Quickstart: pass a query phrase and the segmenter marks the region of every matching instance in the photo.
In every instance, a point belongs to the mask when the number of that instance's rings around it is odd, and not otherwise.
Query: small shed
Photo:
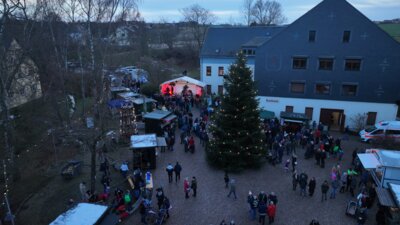
[[[133,151],[133,167],[135,168],[148,169],[155,169],[156,167],[156,150],[155,150],[158,145],[157,138],[156,134],[152,133],[154,134],[136,135],[132,135],[131,138],[131,148]]]
[[[159,110],[155,110],[155,111],[148,113],[143,116],[145,124],[145,133],[155,133],[159,136],[163,136],[163,129],[167,126],[171,125],[171,123],[175,121],[176,117],[172,112],[168,111]]]
[[[160,85],[160,90],[163,95],[167,95],[180,94],[184,90],[185,86],[195,95],[202,96],[203,92],[203,88],[204,89],[206,85],[205,83],[190,77],[186,76],[182,76],[171,80],[166,81]]]

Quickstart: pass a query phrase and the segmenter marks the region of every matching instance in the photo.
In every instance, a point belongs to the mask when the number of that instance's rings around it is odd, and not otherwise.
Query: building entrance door
[[[345,118],[344,111],[340,109],[321,109],[320,116],[320,121],[323,125],[327,125],[329,130],[336,131],[343,131],[345,126]]]

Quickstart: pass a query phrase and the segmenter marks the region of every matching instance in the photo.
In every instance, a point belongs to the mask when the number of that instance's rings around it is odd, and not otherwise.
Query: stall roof
[[[374,154],[370,153],[361,153],[357,154],[362,164],[365,169],[374,169],[381,166],[381,164],[378,160]]]
[[[51,225],[93,225],[97,223],[98,221],[107,210],[108,208],[107,206],[87,203],[79,203],[78,205],[57,217],[54,221],[49,224]]]
[[[140,94],[132,92],[124,92],[120,93],[117,95],[125,99],[128,98],[136,97],[140,96]]]
[[[170,115],[172,113],[168,111],[159,110],[155,110],[155,111],[145,114],[144,117],[146,119],[153,119],[160,120]]]
[[[380,163],[384,166],[387,167],[393,167],[400,168],[400,152],[392,150],[378,150],[380,151],[376,151],[379,158]]]
[[[156,134],[147,134],[143,135],[132,135],[131,138],[131,148],[135,149],[138,148],[144,148],[157,147],[157,139]]]
[[[137,105],[142,104],[143,104],[143,102],[149,103],[150,102],[157,102],[157,101],[151,98],[144,98],[138,97],[140,98],[137,98],[131,101],[135,104],[139,104]]]
[[[280,113],[280,117],[285,119],[300,120],[306,121],[310,119],[305,115],[307,114],[302,113],[286,112],[281,111],[283,112]]]
[[[183,77],[179,77],[168,81],[163,82],[160,86],[165,85],[163,84],[168,84],[172,82],[185,82],[189,83],[194,84],[201,87],[205,87],[206,85],[205,83],[190,77],[186,76],[181,76]]]
[[[163,119],[163,120],[167,122],[171,121],[176,118],[177,118],[177,116],[173,114],[172,114],[167,117]]]
[[[131,90],[129,88],[118,86],[120,87],[112,87],[110,88],[111,92],[123,92],[124,91],[128,92]]]
[[[377,187],[375,188],[379,201],[379,203],[384,206],[393,207],[397,206],[396,205],[392,198],[391,194],[388,189],[384,188]]]
[[[397,206],[400,207],[400,186],[399,184],[389,183],[389,187],[396,201]]]
[[[263,119],[274,119],[275,117],[275,113],[273,111],[261,110],[260,113],[260,117]]]

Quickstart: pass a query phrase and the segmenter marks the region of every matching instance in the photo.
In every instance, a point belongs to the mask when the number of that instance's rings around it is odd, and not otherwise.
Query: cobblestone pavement
[[[174,152],[159,153],[157,160],[157,169],[153,171],[153,175],[155,187],[163,186],[166,196],[170,199],[172,207],[170,211],[171,218],[165,224],[176,225],[219,225],[222,219],[229,220],[233,219],[237,225],[257,225],[259,221],[249,221],[248,214],[247,194],[249,190],[258,194],[261,190],[267,193],[274,192],[278,195],[277,213],[274,225],[308,225],[313,218],[319,220],[321,225],[349,225],[356,224],[355,218],[345,216],[346,203],[352,199],[349,193],[337,194],[336,198],[321,203],[321,195],[320,186],[323,180],[329,180],[329,171],[337,162],[334,158],[327,159],[326,167],[322,169],[315,165],[315,160],[311,159],[306,160],[303,158],[304,152],[301,148],[297,148],[298,158],[298,170],[307,172],[309,178],[316,177],[317,185],[314,197],[301,197],[298,191],[294,192],[292,188],[291,172],[285,173],[283,165],[273,166],[267,163],[260,170],[248,170],[238,174],[231,174],[230,177],[236,179],[238,200],[227,198],[228,190],[224,188],[223,172],[209,167],[205,159],[204,149],[200,146],[199,139],[196,139],[196,150],[194,154],[184,152],[183,145],[179,144],[179,135],[177,131],[177,140]],[[367,146],[359,141],[358,137],[350,137],[349,141],[342,141],[342,146],[345,151],[345,155],[341,164],[343,169],[347,169],[350,164],[351,154],[354,148]],[[183,178],[196,176],[198,183],[198,190],[197,197],[184,198]],[[178,160],[183,168],[180,181],[169,183],[165,169],[168,163],[175,164]],[[375,224],[376,206],[368,212],[367,225]],[[137,213],[123,224],[140,224],[139,214]],[[155,198],[153,193],[153,206],[157,207]],[[334,138],[339,137],[340,133],[333,133]],[[288,156],[283,156],[285,161]]]

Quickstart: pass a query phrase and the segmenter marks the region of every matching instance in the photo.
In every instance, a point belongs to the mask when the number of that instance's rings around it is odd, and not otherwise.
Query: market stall
[[[167,95],[182,94],[182,91],[186,91],[185,90],[189,91],[194,95],[202,96],[203,92],[204,87],[205,88],[206,84],[200,81],[190,77],[186,76],[182,76],[175,79],[170,80],[166,81],[160,85],[160,90],[163,95]]]
[[[283,111],[280,113],[281,125],[285,125],[287,133],[288,132],[294,132],[294,133],[300,130],[303,125],[307,125],[309,120],[309,118],[304,113],[284,112]]]
[[[167,126],[171,125],[176,119],[177,117],[172,112],[160,110],[155,110],[155,111],[148,113],[143,116],[145,124],[145,133],[155,133],[159,136],[163,136],[163,129]]]
[[[147,169],[155,169],[156,167],[156,150],[155,150],[158,145],[157,144],[157,138],[156,134],[147,134],[143,135],[132,135],[131,138],[131,148],[133,151],[133,166],[134,168]]]

